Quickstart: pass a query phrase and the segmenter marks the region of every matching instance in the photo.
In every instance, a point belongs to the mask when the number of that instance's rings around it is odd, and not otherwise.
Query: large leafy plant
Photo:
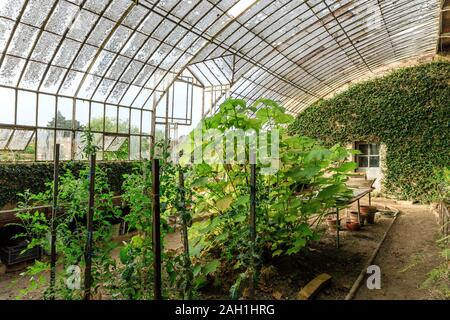
[[[237,297],[243,281],[255,275],[263,253],[267,253],[271,256],[296,254],[306,246],[308,242],[317,238],[315,227],[322,219],[328,210],[338,205],[339,200],[349,197],[351,193],[345,186],[346,173],[355,168],[355,163],[345,162],[350,153],[339,145],[327,150],[309,138],[287,136],[286,127],[293,119],[276,102],[262,99],[249,106],[242,100],[229,99],[222,104],[218,113],[210,118],[204,119],[200,128],[207,137],[200,146],[194,146],[193,153],[197,152],[196,148],[202,148],[204,161],[193,165],[194,176],[191,185],[195,193],[195,214],[209,217],[209,220],[197,225],[198,230],[192,230],[198,236],[193,239],[194,247],[193,253],[204,259],[212,259],[217,266],[219,261],[225,271],[236,270],[241,272],[231,290],[232,296]],[[211,164],[208,158],[218,158],[225,147],[224,143],[210,142],[207,132],[212,129],[223,136],[230,136],[230,132],[238,130],[247,131],[252,130],[258,135],[265,131],[269,142],[279,140],[279,150],[280,158],[269,162],[257,163],[259,173],[276,162],[278,170],[270,175],[258,175],[256,242],[250,241],[248,224],[249,202],[249,162],[239,163],[234,162]],[[248,159],[252,149],[249,138],[243,149],[236,144],[233,145],[235,157]],[[194,131],[189,142],[193,144],[196,140]],[[279,138],[275,139],[274,130],[278,131]],[[260,149],[257,154],[262,157]]]

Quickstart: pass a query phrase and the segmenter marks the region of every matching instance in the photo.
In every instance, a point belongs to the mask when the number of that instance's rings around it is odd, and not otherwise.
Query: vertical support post
[[[56,220],[58,209],[58,193],[59,171],[60,145],[61,144],[56,144],[54,152],[54,174],[53,178],[54,182],[53,189],[52,216],[51,214],[51,230],[50,267],[50,299],[53,300],[55,299],[55,294],[56,270]]]
[[[154,259],[154,300],[162,300],[161,285],[161,246],[160,239],[161,235],[160,230],[160,168],[159,159],[152,159],[152,197],[153,215],[152,213],[153,222],[152,243]]]
[[[371,206],[371,193],[370,191],[368,195],[369,199],[369,206]]]
[[[192,274],[190,270],[191,266],[191,263],[189,249],[188,230],[188,226],[189,222],[186,216],[186,196],[185,189],[184,174],[180,168],[179,173],[180,200],[182,227],[182,235],[184,254],[184,267],[187,274],[188,282],[186,286],[186,293],[185,298],[191,301],[192,297]]]
[[[358,198],[357,202],[357,206],[358,218],[358,223],[361,223],[360,218],[360,201]]]
[[[252,252],[256,245],[256,187],[256,165],[255,161],[251,161],[250,168],[250,212],[249,221],[250,237],[252,245]],[[253,272],[250,276],[250,283],[249,287],[250,299],[254,299],[255,290],[254,285],[255,287],[255,265],[252,257]],[[254,251],[251,255],[254,256]]]
[[[85,286],[84,299],[89,301],[91,298],[91,293],[92,277],[91,273],[92,265],[92,253],[93,231],[93,221],[95,201],[95,175],[96,157],[95,153],[90,155],[90,159],[89,192],[89,205],[87,219],[87,236],[85,258],[85,271],[84,288]]]
[[[336,224],[336,228],[337,232],[336,237],[336,245],[338,249],[340,246],[340,214],[339,209],[340,208],[336,207],[336,218],[337,216]]]

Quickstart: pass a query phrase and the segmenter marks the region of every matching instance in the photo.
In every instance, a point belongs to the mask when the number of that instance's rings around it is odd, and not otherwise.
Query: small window
[[[379,151],[379,145],[377,144],[361,143],[357,143],[357,149],[362,153],[358,155],[357,154],[357,158],[358,166],[361,168],[379,168],[380,166]]]

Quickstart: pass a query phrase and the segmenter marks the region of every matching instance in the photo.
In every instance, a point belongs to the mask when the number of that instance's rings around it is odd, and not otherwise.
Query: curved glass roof
[[[348,81],[395,61],[435,51],[438,36],[439,2],[434,0],[389,0],[315,0],[301,1],[203,0],[163,1],[141,0],[2,0],[0,4],[0,27],[2,31],[0,41],[0,81],[2,85],[140,108],[150,109],[183,70],[191,65],[200,78],[206,78],[206,83],[231,84],[232,95],[253,98],[263,95],[280,100],[293,112],[328,94]]]

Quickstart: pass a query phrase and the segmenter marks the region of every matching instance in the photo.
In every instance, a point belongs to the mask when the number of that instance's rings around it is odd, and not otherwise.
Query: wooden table
[[[337,217],[336,224],[337,224],[336,228],[337,232],[336,237],[336,244],[339,249],[340,243],[340,238],[339,234],[340,230],[340,226],[339,207],[349,206],[350,205],[355,202],[357,202],[358,222],[360,222],[360,201],[364,196],[368,195],[369,199],[369,207],[371,204],[371,192],[376,189],[372,187],[365,187],[361,188],[356,188],[352,189],[353,193],[353,197],[351,199],[338,203],[341,205],[336,207],[336,213]]]

